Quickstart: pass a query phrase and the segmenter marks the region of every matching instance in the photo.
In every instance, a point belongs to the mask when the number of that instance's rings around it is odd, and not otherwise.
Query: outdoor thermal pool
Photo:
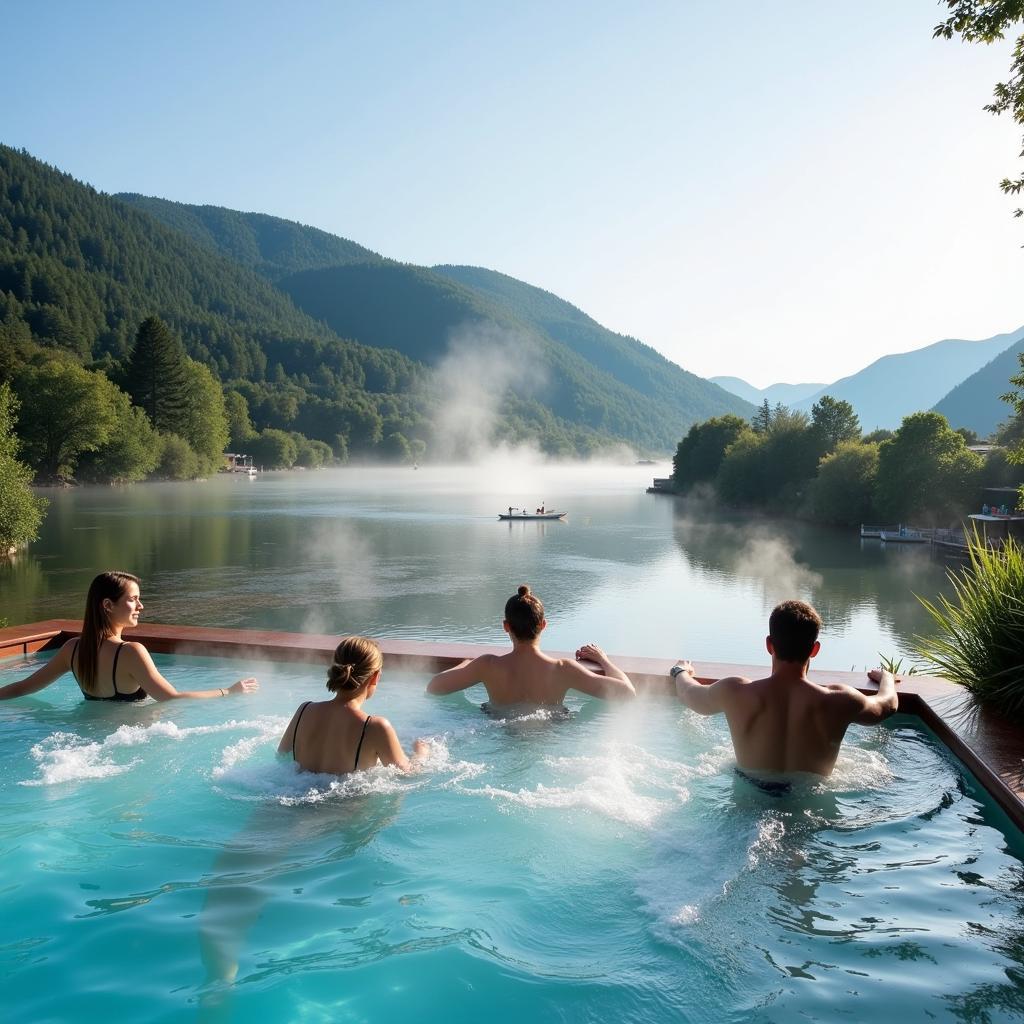
[[[366,710],[390,717],[407,746],[417,734],[431,738],[432,754],[424,772],[406,777],[384,768],[342,779],[299,774],[274,752],[289,715],[302,700],[324,696],[321,668],[157,656],[158,666],[179,687],[222,686],[255,668],[264,686],[253,698],[131,707],[84,703],[69,676],[39,696],[2,704],[1,843],[4,871],[2,950],[7,1020],[13,1022],[68,1019],[342,1021],[786,1021],[799,1020],[1002,1021],[1024,1019],[1024,896],[1020,836],[952,758],[907,716],[876,729],[853,729],[834,778],[781,801],[735,778],[724,722],[700,718],[657,696],[623,707],[576,700],[571,720],[492,721],[479,710],[483,690],[436,699],[422,693],[426,677],[388,673]],[[0,662],[0,685],[25,673],[21,657]]]

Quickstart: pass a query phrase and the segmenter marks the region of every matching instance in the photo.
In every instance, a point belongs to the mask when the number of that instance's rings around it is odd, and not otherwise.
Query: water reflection
[[[879,649],[898,654],[928,623],[912,592],[933,596],[945,586],[942,566],[925,551],[862,545],[853,532],[768,520],[744,522],[719,510],[645,494],[649,467],[518,468],[503,475],[493,468],[489,475],[433,468],[414,473],[360,469],[319,473],[269,475],[258,482],[221,478],[199,483],[56,491],[39,541],[25,554],[0,566],[0,614],[13,622],[80,616],[87,585],[97,570],[116,566],[142,575],[149,619],[171,623],[501,643],[500,611],[517,584],[528,581],[549,608],[548,648],[565,650],[593,640],[615,653],[750,662],[762,658],[765,613],[780,597],[801,596],[817,604],[827,621],[826,668],[873,662]],[[570,510],[565,522],[498,522],[509,493]]]

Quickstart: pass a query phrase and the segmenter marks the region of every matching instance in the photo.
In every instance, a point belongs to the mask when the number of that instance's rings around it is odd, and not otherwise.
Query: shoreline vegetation
[[[813,406],[810,416],[766,401],[749,422],[733,416],[718,417],[693,425],[676,448],[670,487],[657,489],[683,496],[695,496],[741,511],[756,511],[830,525],[851,526],[873,521],[910,522],[925,526],[958,525],[969,511],[981,508],[985,488],[1018,488],[1018,502],[1024,503],[1024,398],[1016,391],[1004,397],[1016,410],[996,434],[991,448],[983,455],[968,448],[978,440],[965,430],[954,431],[939,412],[920,412],[908,415],[896,431],[881,430],[862,436],[858,418],[849,403],[826,395]],[[1024,389],[1024,355],[1021,372],[1010,383]]]

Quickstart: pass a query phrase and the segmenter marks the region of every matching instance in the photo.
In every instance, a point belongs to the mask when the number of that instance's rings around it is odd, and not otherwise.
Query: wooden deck
[[[1019,728],[993,714],[974,709],[965,690],[940,678],[915,675],[905,678],[899,687],[899,712],[919,717],[979,780],[1015,824],[1024,832],[1024,735]],[[239,660],[295,662],[328,665],[339,636],[147,624],[131,631],[130,638],[143,643],[153,653],[224,657]],[[388,665],[425,676],[486,652],[505,653],[509,647],[380,639]],[[0,658],[53,649],[80,632],[81,621],[58,619],[0,629]],[[641,692],[673,695],[674,687],[668,673],[672,660],[612,655]],[[728,675],[755,677],[767,674],[767,666],[703,662],[694,664],[701,682],[708,683]],[[844,683],[872,693],[875,687],[862,674],[826,670],[810,672],[810,678],[819,683]]]

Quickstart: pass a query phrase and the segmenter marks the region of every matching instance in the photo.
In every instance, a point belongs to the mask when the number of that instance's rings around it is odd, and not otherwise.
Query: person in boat
[[[873,670],[867,676],[877,684],[877,692],[867,695],[844,684],[821,685],[807,679],[810,662],[820,650],[818,635],[822,622],[816,610],[805,602],[792,600],[780,604],[771,612],[766,647],[772,659],[771,675],[755,681],[732,675],[706,686],[697,681],[691,662],[682,659],[671,668],[679,701],[700,715],[725,714],[736,756],[738,774],[771,793],[788,793],[795,772],[827,777],[832,773],[847,729],[851,724],[876,725],[895,712],[898,704],[893,674],[883,669]]]
[[[415,740],[412,760],[406,755],[394,729],[385,717],[366,715],[362,705],[373,696],[380,681],[383,659],[379,646],[372,640],[359,636],[350,636],[341,640],[335,650],[326,685],[334,698],[321,702],[307,701],[296,710],[280,741],[278,752],[284,754],[291,752],[294,762],[302,769],[314,772],[341,775],[379,765],[396,766],[406,771],[429,752],[429,746],[421,739]]]
[[[503,655],[486,654],[461,663],[434,676],[427,686],[427,693],[442,695],[464,690],[478,682],[484,683],[489,698],[485,709],[493,713],[509,708],[562,707],[566,693],[571,689],[602,699],[629,699],[635,697],[635,689],[625,673],[610,661],[598,645],[586,643],[576,651],[575,660],[553,658],[540,651],[540,637],[547,624],[542,603],[524,583],[505,604],[503,626],[512,643],[512,651]],[[583,661],[596,663],[602,671],[597,672],[579,663]]]
[[[108,571],[96,576],[89,587],[81,635],[67,641],[48,662],[27,678],[0,688],[0,701],[40,691],[70,671],[87,701],[137,702],[151,696],[158,701],[217,698],[254,692],[260,685],[251,677],[239,680],[229,687],[179,692],[158,670],[144,644],[123,639],[123,630],[137,626],[142,608],[139,577],[124,572]]]

